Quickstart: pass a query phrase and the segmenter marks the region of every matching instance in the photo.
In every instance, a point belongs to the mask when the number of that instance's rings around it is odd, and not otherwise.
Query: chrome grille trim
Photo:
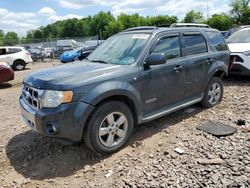
[[[22,96],[23,98],[27,104],[35,109],[38,109],[38,111],[41,107],[40,102],[41,96],[42,98],[43,91],[27,85],[25,84],[23,84],[22,89]]]

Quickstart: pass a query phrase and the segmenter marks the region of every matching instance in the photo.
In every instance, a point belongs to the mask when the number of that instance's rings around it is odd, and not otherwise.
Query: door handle
[[[214,60],[213,58],[208,58],[206,61],[207,64],[211,64]]]
[[[181,66],[177,65],[174,69],[174,71],[179,72],[184,68]]]

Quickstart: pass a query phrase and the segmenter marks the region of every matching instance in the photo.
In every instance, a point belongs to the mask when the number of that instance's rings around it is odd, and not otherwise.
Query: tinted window
[[[159,40],[159,41],[152,52],[153,53],[164,53],[167,59],[171,59],[180,57],[181,56],[180,49],[180,45],[178,36],[173,36],[169,37],[165,37]]]
[[[0,49],[0,55],[6,55],[6,50],[7,49],[4,48]]]
[[[22,49],[18,48],[9,48],[7,52],[7,54],[12,54],[17,53],[22,51]]]
[[[206,42],[204,38],[201,34],[184,34],[183,37],[184,41],[184,45],[186,53],[186,55],[191,55],[196,54],[203,53],[208,51]]]
[[[227,46],[223,38],[219,33],[210,31],[208,32],[206,32],[208,37],[209,38],[211,43],[218,51],[222,51],[227,50]]]

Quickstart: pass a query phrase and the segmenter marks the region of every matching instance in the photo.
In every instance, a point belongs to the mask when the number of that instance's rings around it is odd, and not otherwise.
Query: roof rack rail
[[[124,32],[131,31],[147,30],[153,30],[158,29],[158,27],[152,26],[141,26],[139,27],[130,28],[125,30],[124,31]]]

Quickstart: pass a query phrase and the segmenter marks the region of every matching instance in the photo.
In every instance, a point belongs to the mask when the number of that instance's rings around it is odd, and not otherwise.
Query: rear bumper
[[[94,108],[94,107],[88,104],[81,102],[77,102],[73,103],[63,104],[56,108],[50,109],[46,109],[36,110],[29,106],[21,96],[19,100],[20,103],[21,113],[24,120],[27,125],[33,130],[38,133],[47,137],[51,137],[69,140],[72,141],[81,141],[82,137],[83,130],[88,117]]]
[[[244,53],[231,53],[231,59],[234,60],[234,61],[230,67],[229,73],[232,74],[243,75],[250,76],[250,57],[245,55]]]
[[[250,69],[248,69],[244,66],[240,64],[233,64],[231,70],[230,69],[230,74],[233,74],[246,76],[250,76]]]

